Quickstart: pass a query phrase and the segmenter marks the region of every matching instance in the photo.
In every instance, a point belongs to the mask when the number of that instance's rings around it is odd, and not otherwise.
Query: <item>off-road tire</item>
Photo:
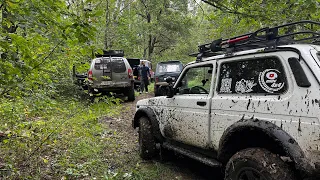
[[[155,97],[160,96],[159,91],[159,86],[156,86],[154,89],[154,91]]]
[[[240,151],[233,155],[229,161],[226,166],[225,175],[225,180],[233,180],[250,179],[251,176],[253,180],[257,179],[270,180],[296,180],[294,173],[288,164],[287,164],[277,155],[272,153],[265,149],[259,148],[249,148]],[[258,177],[262,176],[263,178]]]
[[[135,99],[135,95],[134,86],[130,87],[126,90],[128,90],[127,94],[128,98],[128,101],[134,101]]]
[[[152,133],[152,127],[150,122],[148,118],[144,117],[141,117],[139,120],[139,153],[141,158],[147,160],[153,158],[156,154],[156,146],[155,139]]]

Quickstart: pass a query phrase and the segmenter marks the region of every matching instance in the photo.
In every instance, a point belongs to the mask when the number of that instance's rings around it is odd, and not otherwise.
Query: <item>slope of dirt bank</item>
[[[111,165],[110,170],[114,169],[118,171],[131,172],[134,168],[135,178],[140,177],[137,179],[179,179],[183,180],[190,179],[206,179],[221,180],[220,170],[205,166],[191,159],[180,156],[165,162],[160,162],[159,160],[147,161],[143,161],[138,154],[138,131],[132,128],[132,121],[135,111],[135,105],[138,100],[153,97],[153,94],[142,94],[138,96],[134,102],[124,102],[123,107],[118,117],[105,117],[102,121],[108,125],[110,129],[110,135],[112,139],[116,139],[116,144],[114,149],[105,150],[110,154],[108,160]]]

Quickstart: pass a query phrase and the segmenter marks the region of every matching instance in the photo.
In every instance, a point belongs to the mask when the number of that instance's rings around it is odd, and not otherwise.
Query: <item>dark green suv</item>
[[[181,61],[175,60],[170,60],[172,61],[160,62],[158,63],[156,68],[155,77],[154,75],[155,79],[154,90],[155,96],[159,96],[166,95],[166,88],[169,84],[165,81],[168,77],[172,78],[173,82],[175,82],[183,68],[183,65]]]

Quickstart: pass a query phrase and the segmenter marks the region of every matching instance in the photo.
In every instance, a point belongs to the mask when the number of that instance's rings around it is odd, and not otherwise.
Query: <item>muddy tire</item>
[[[130,87],[126,90],[128,90],[128,95],[127,93],[128,99],[128,101],[132,101],[131,102],[135,100],[135,95],[134,86]]]
[[[296,180],[294,173],[289,166],[289,165],[282,161],[280,157],[272,153],[265,149],[257,148],[251,148],[245,149],[240,151],[231,157],[231,158],[227,164],[225,172],[225,180],[241,180],[245,179],[254,180],[258,179],[259,180]]]
[[[154,89],[154,95],[155,97],[159,96],[159,91],[158,93],[159,89],[159,86],[155,86]]]
[[[139,153],[141,158],[146,160],[149,159],[150,159],[156,155],[156,145],[154,137],[152,133],[152,129],[150,121],[145,117],[141,117],[139,120]]]

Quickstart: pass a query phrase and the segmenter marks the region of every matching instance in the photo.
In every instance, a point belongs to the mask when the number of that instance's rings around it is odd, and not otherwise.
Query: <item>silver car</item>
[[[122,57],[114,57],[108,56],[110,57],[99,57],[92,60],[90,68],[88,72],[89,89],[88,87],[89,93],[96,94],[98,93],[107,94],[111,92],[119,94],[123,94],[128,97],[128,101],[135,101],[133,78],[133,72],[126,58]]]

